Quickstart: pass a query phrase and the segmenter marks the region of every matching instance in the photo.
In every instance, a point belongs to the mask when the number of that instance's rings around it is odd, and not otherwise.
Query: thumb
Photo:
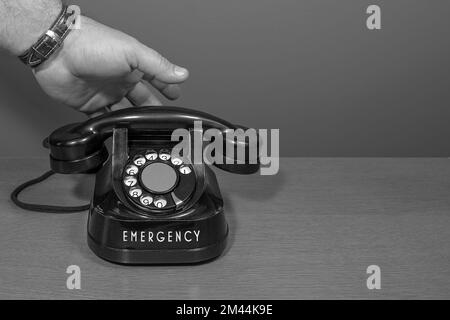
[[[144,77],[147,81],[158,80],[170,84],[175,84],[185,82],[189,76],[188,70],[179,66],[173,64],[156,51],[138,42],[135,49],[137,69],[144,73]]]

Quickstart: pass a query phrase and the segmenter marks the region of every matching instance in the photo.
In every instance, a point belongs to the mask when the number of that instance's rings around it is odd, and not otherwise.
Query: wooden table
[[[86,242],[86,213],[62,215],[28,212],[15,207],[9,200],[9,194],[17,184],[38,175],[49,167],[46,159],[0,159],[0,298],[39,298],[174,299],[245,299],[362,298],[450,298],[450,160],[442,158],[426,159],[342,158],[290,158],[281,160],[281,170],[278,176],[237,176],[217,171],[225,200],[227,215],[231,230],[229,247],[224,256],[208,264],[190,266],[126,267],[105,262],[90,252]],[[25,193],[23,199],[36,202],[68,204],[89,202],[93,178],[80,176],[55,176],[45,183]],[[81,290],[67,290],[66,285],[66,267],[77,264],[81,269]],[[381,267],[381,290],[368,290],[366,269],[370,264]]]

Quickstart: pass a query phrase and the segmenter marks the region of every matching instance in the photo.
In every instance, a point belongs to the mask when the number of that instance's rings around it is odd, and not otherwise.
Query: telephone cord
[[[46,180],[50,177],[56,173],[51,170],[38,177],[26,182],[17,187],[11,194],[11,199],[15,205],[25,210],[39,212],[56,213],[60,213],[64,214],[71,213],[80,212],[89,210],[90,206],[89,204],[81,206],[61,206],[47,205],[28,203],[19,200],[19,196],[21,192],[30,187],[40,183]]]

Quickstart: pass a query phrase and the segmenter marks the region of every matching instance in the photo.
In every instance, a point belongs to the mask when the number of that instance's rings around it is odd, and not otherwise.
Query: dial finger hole
[[[183,166],[179,168],[180,173],[181,173],[185,175],[187,175],[191,173],[192,171],[192,169],[188,166]]]
[[[140,166],[144,165],[146,162],[146,158],[144,156],[140,155],[139,155],[135,157],[133,162],[134,162],[135,165],[139,167]]]
[[[129,187],[132,187],[136,185],[137,183],[137,179],[135,177],[131,176],[128,176],[124,178],[124,184]]]
[[[181,159],[177,157],[172,157],[171,161],[173,165],[178,166],[182,164],[183,164],[183,163],[182,159]]]
[[[161,197],[160,197],[156,199],[155,198],[154,205],[158,208],[164,208],[167,204],[167,200]]]
[[[147,160],[152,161],[156,160],[158,158],[158,154],[157,152],[153,150],[149,150],[149,152],[148,150],[145,156]]]
[[[165,149],[164,149],[160,151],[159,158],[164,161],[166,161],[170,159],[171,157],[170,151]]]
[[[131,189],[130,189],[129,193],[131,197],[137,198],[141,196],[142,194],[142,190],[139,188],[133,188]]]
[[[147,195],[146,196],[142,196],[140,199],[141,204],[146,205],[144,206],[149,206],[153,202],[153,198],[151,196]]]
[[[139,170],[137,166],[133,165],[128,165],[130,166],[127,166],[125,171],[127,175],[135,175],[137,174]]]

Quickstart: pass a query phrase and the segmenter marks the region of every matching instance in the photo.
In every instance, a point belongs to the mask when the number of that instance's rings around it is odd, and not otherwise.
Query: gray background
[[[291,0],[180,0],[176,1],[158,0],[105,0],[89,1],[70,1],[80,5],[84,13],[104,23],[130,33],[179,64],[189,67],[193,76],[184,87],[184,97],[176,104],[199,108],[240,123],[256,127],[281,129],[283,156],[448,156],[447,139],[449,132],[450,36],[449,1],[429,1]],[[40,147],[40,140],[52,130],[68,122],[82,120],[84,116],[55,104],[41,92],[29,71],[16,60],[2,55],[0,61],[0,104],[2,112],[0,119],[0,156],[7,157],[46,155]],[[370,3],[382,6],[382,31],[368,31],[365,26],[365,10]]]

